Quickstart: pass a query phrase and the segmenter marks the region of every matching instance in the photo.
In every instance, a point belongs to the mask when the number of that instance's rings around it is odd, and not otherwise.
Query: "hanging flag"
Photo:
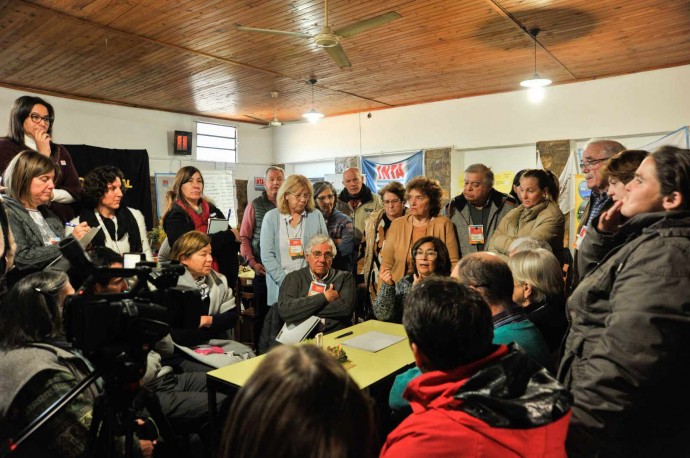
[[[559,178],[559,183],[560,187],[558,203],[561,210],[564,214],[566,214],[575,208],[575,203],[573,197],[574,174],[576,173],[575,156],[574,152],[571,151],[566,164]]]
[[[685,149],[690,147],[690,131],[688,125],[670,133],[653,142],[638,147],[634,149],[644,150],[649,152],[653,152],[657,149],[663,146],[673,146]]]
[[[420,151],[405,159],[394,163],[387,164],[375,162],[362,157],[362,167],[366,185],[373,191],[376,192],[391,182],[396,181],[406,184],[410,179],[424,174],[423,165],[423,152]]]

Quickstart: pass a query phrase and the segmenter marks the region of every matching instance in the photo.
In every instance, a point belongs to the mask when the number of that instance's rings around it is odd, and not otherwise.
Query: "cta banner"
[[[394,163],[387,164],[375,162],[362,157],[362,167],[366,185],[373,191],[376,192],[383,187],[393,181],[398,181],[405,185],[410,179],[424,174],[423,165],[423,152],[420,151],[405,159]]]

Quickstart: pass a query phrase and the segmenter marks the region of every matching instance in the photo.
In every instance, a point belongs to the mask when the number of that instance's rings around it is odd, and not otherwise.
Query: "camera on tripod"
[[[146,368],[146,356],[155,343],[169,333],[167,309],[159,305],[169,299],[180,275],[184,274],[184,267],[175,261],[159,265],[143,262],[132,268],[96,267],[78,242],[69,237],[60,242],[60,249],[63,255],[86,279],[76,294],[67,298],[64,308],[64,323],[66,338],[98,368],[102,370],[107,383],[109,376],[120,382],[135,382],[143,376]],[[94,283],[106,283],[117,276],[135,280],[128,291],[116,294],[93,294]],[[150,289],[149,282],[155,287]]]

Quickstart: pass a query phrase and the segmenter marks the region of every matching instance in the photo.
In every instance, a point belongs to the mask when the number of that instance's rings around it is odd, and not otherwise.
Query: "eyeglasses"
[[[436,259],[438,256],[438,252],[435,250],[427,250],[425,251],[421,250],[417,250],[414,254],[415,259],[425,259],[423,258],[432,259]]]
[[[593,166],[601,162],[606,161],[609,159],[607,158],[601,158],[603,159],[587,160],[583,161],[579,164],[581,169],[583,170],[585,169],[589,169]]]
[[[319,258],[323,256],[325,260],[329,260],[333,259],[334,255],[330,252],[326,252],[315,251],[311,252],[311,256],[315,258]]]
[[[29,117],[34,123],[38,124],[41,120],[45,122],[48,126],[49,125],[53,122],[54,118],[50,116],[40,116],[39,114],[35,113],[31,113]]]
[[[335,196],[331,194],[329,195],[321,196],[317,197],[317,200],[320,202],[329,201],[334,200]]]
[[[399,199],[393,199],[389,200],[386,200],[382,201],[383,205],[386,206],[390,206],[395,205],[401,202],[401,200]]]
[[[307,200],[310,198],[310,194],[308,193],[303,193],[299,194],[293,193],[287,193],[293,196],[298,200]]]

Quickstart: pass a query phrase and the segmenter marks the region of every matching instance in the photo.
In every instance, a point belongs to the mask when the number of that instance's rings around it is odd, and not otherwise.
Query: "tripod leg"
[[[87,449],[87,456],[96,456],[99,434],[103,420],[103,412],[104,408],[103,403],[104,402],[103,398],[99,396],[95,401],[92,416],[92,421],[89,430],[89,436],[86,451]]]
[[[171,450],[175,451],[180,456],[185,456],[183,452],[184,447],[180,443],[179,439],[162,410],[160,403],[156,395],[152,392],[145,388],[140,388],[133,406],[140,411],[142,407],[148,412],[158,428],[159,433]]]

